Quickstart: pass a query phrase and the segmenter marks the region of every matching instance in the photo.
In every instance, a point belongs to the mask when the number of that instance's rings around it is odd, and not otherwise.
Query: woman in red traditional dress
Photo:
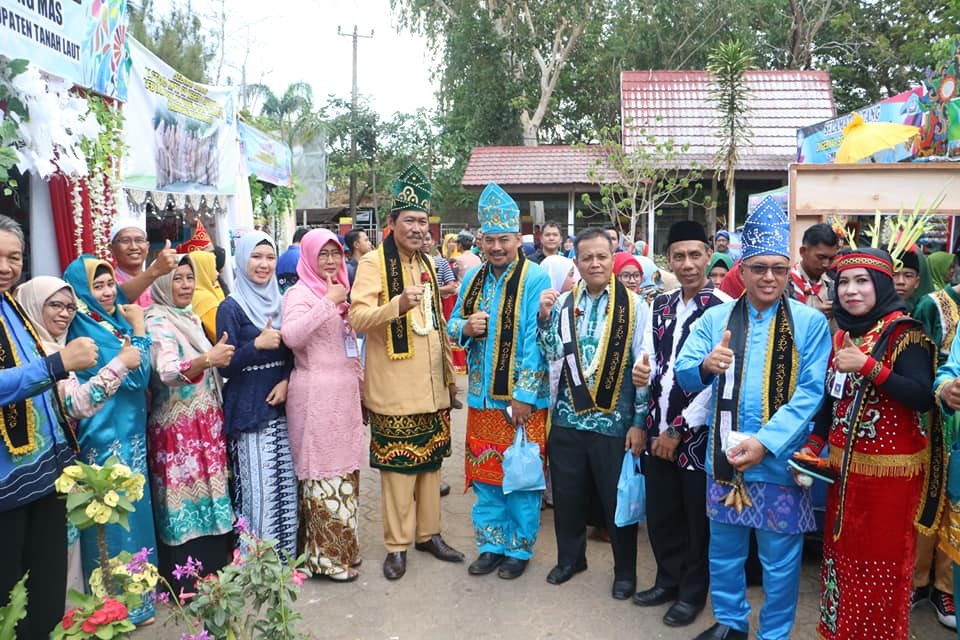
[[[819,638],[827,640],[907,639],[917,531],[915,525],[927,505],[925,477],[928,466],[926,422],[921,415],[933,408],[932,385],[935,362],[934,348],[917,321],[909,318],[892,282],[893,261],[884,250],[860,249],[842,254],[837,261],[837,294],[833,307],[838,326],[827,376],[827,396],[807,448],[818,454],[828,436],[831,466],[840,478],[829,487],[825,525]]]

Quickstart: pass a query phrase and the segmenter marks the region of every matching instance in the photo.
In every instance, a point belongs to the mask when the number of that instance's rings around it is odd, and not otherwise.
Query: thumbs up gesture
[[[171,246],[171,241],[167,239],[163,247],[158,254],[156,258],[149,268],[151,274],[155,279],[160,277],[175,270],[178,264],[177,252]]]
[[[702,369],[711,374],[719,374],[724,373],[733,362],[734,357],[734,353],[729,347],[731,333],[728,329],[723,335],[720,343],[714,347],[714,348],[703,361]]]
[[[123,339],[123,343],[120,351],[118,357],[123,365],[129,370],[133,370],[138,369],[141,363],[141,354],[139,349],[132,346],[130,337],[125,335]]]
[[[651,372],[651,367],[648,354],[644,353],[641,359],[634,364],[632,371],[632,381],[635,387],[645,387],[649,384],[649,380]]]
[[[211,366],[218,368],[228,366],[235,351],[235,347],[227,342],[228,338],[228,334],[224,332],[219,340],[206,354],[210,362]]]
[[[867,360],[867,355],[862,352],[852,341],[849,334],[845,333],[841,349],[836,351],[834,358],[835,370],[846,373],[857,372],[863,367]]]
[[[335,305],[339,305],[346,301],[347,295],[347,290],[342,284],[333,281],[331,276],[328,274],[326,275],[327,287],[326,297]]]
[[[280,331],[272,328],[272,318],[269,317],[266,324],[254,341],[254,347],[258,350],[268,350],[280,348],[281,340],[281,335]]]

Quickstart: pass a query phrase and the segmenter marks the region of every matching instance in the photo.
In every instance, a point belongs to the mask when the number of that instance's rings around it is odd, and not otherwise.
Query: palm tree
[[[284,142],[292,148],[315,140],[323,131],[323,123],[319,114],[314,111],[312,87],[306,82],[294,82],[288,86],[281,96],[277,96],[269,87],[263,84],[252,84],[247,86],[247,98],[262,98],[263,102],[260,111],[259,123],[277,133]]]
[[[751,94],[744,75],[754,64],[754,54],[740,41],[735,39],[720,44],[709,54],[707,70],[711,77],[710,93],[718,114],[717,134],[720,144],[714,162],[711,199],[712,205],[708,215],[707,226],[711,234],[716,233],[716,207],[719,175],[724,174],[724,184],[728,197],[728,223],[734,220],[735,204],[735,173],[741,147],[749,145],[752,135],[748,122],[749,114],[748,102]]]

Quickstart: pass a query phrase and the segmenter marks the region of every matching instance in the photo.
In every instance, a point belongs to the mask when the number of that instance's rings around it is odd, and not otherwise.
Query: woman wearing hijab
[[[192,301],[193,312],[201,321],[205,333],[210,343],[216,343],[219,339],[216,333],[216,310],[225,297],[218,280],[218,270],[216,266],[217,259],[215,254],[207,251],[195,251],[190,254],[190,261],[195,270],[195,288]]]
[[[359,470],[367,450],[361,412],[360,387],[362,379],[355,334],[347,319],[349,284],[342,246],[331,232],[319,228],[303,236],[297,270],[298,282],[284,294],[282,338],[293,351],[295,360],[288,393],[288,425],[299,488],[300,519],[298,552],[307,554],[306,566],[316,575],[343,582],[356,580],[360,558],[358,532]]]
[[[545,269],[550,277],[553,289],[559,293],[565,292],[571,290],[580,277],[573,260],[560,255],[552,255],[543,259],[539,266]]]
[[[932,284],[935,290],[942,289],[950,285],[954,274],[956,259],[955,254],[939,251],[930,254],[927,258],[927,262]]]
[[[236,349],[230,364],[219,369],[226,380],[223,391],[223,406],[232,476],[232,489],[235,509],[247,522],[252,532],[262,538],[276,540],[280,551],[293,557],[297,554],[297,482],[292,461],[284,407],[289,376],[293,363],[292,354],[281,340],[281,296],[275,272],[277,255],[273,241],[264,232],[254,231],[241,236],[236,244],[234,285],[232,293],[220,305],[217,312],[217,333]]]
[[[65,346],[68,329],[77,311],[76,298],[71,286],[59,278],[46,276],[37,276],[16,289],[15,298],[32,324],[47,355],[61,351]],[[74,421],[94,415],[102,406],[104,402],[115,394],[130,369],[137,369],[140,364],[140,351],[131,345],[123,346],[119,353],[84,384],[80,383],[75,373],[70,372],[65,380],[58,382],[57,386],[69,418]],[[84,591],[84,585],[79,542],[79,532],[74,526],[68,526],[68,559],[67,590]]]
[[[89,369],[77,372],[77,378],[82,385],[93,378],[118,355],[127,343],[140,351],[140,365],[129,371],[114,395],[105,401],[98,413],[79,421],[77,428],[81,460],[90,464],[102,464],[113,455],[133,471],[148,477],[146,430],[147,413],[146,396],[150,373],[150,339],[146,336],[142,309],[134,304],[128,304],[117,286],[112,266],[108,262],[84,254],[68,264],[63,278],[75,291],[78,310],[68,330],[68,338],[89,337],[97,344],[99,351],[97,364]],[[142,548],[157,549],[150,492],[146,492],[129,517],[129,531],[117,524],[106,525],[106,538],[109,556],[113,557],[123,551],[137,554]],[[88,528],[80,533],[82,564],[86,584],[99,561],[96,528]],[[151,593],[145,593],[139,606],[130,609],[130,620],[135,624],[150,623],[155,613]],[[156,562],[155,552],[151,552],[150,562]]]
[[[729,254],[714,252],[707,267],[707,277],[711,280],[715,287],[719,287],[727,273],[733,268],[733,261]]]
[[[932,392],[936,350],[919,323],[905,315],[905,305],[892,283],[893,263],[887,252],[873,248],[842,252],[836,264],[837,282],[833,310],[840,331],[835,334],[827,378],[828,395],[806,448],[816,456],[827,440],[830,445],[830,465],[839,479],[829,486],[825,526],[819,637],[827,639],[907,639],[917,528],[932,528],[939,495],[928,494],[925,474],[928,467],[941,468],[927,459],[927,435],[920,415],[934,407]],[[930,438],[941,449],[939,421],[931,421]]]
[[[234,516],[227,485],[227,460],[217,367],[229,364],[234,348],[222,340],[212,346],[191,306],[195,285],[193,261],[202,251],[183,256],[176,270],[157,279],[150,288],[154,303],[147,311],[146,324],[152,343],[152,404],[148,424],[149,463],[158,535],[160,570],[177,592],[194,586],[173,576],[174,566],[186,564],[189,556],[200,562],[205,574],[218,572],[227,562]]]

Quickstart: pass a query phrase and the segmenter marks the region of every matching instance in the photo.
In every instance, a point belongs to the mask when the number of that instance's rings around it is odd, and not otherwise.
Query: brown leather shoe
[[[389,580],[396,580],[400,578],[405,574],[406,568],[406,550],[399,552],[392,552],[387,554],[383,564],[383,575]]]
[[[450,547],[442,538],[440,534],[435,534],[427,542],[419,542],[415,544],[415,549],[430,553],[435,557],[440,560],[448,562],[462,562],[464,559],[464,554]]]

